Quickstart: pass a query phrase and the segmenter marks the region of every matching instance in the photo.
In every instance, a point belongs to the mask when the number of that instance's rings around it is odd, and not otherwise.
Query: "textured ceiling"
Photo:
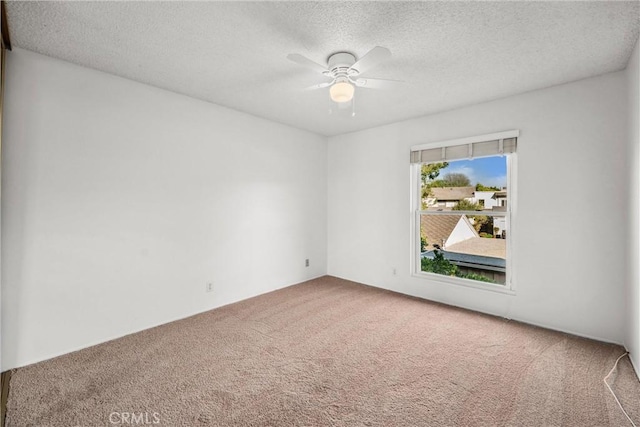
[[[225,106],[324,135],[336,135],[546,87],[625,68],[639,31],[640,2],[201,2],[10,2],[6,5],[13,45]],[[288,53],[299,53],[323,65],[331,52],[348,51],[360,57],[376,45],[391,49],[392,58],[369,72],[365,76],[402,80],[406,82],[393,90],[356,89],[355,118],[349,110],[338,110],[328,98],[328,90],[302,91],[307,86],[326,81],[322,76],[285,59]]]

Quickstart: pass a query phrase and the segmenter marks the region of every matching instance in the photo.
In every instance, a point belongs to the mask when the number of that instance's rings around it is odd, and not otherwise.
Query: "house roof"
[[[442,247],[444,241],[448,239],[451,233],[456,226],[462,216],[463,215],[422,215],[420,223],[421,225],[421,236],[427,240],[427,248],[432,250],[433,244],[437,244]]]
[[[442,251],[444,258],[455,264],[464,264],[468,266],[487,269],[491,270],[504,272],[506,268],[506,260],[501,258],[492,257],[458,253],[447,251]],[[422,257],[432,259],[434,258],[434,250],[422,253]]]
[[[507,197],[507,191],[498,191],[494,194],[493,198],[503,197]]]
[[[499,258],[506,259],[506,239],[499,239],[476,237],[475,238],[471,238],[455,244],[447,246],[446,250],[449,252],[462,253],[473,255],[494,257]]]
[[[451,187],[431,188],[431,195],[439,201],[457,201],[468,198],[473,198],[474,196],[475,188],[471,186],[467,187]]]

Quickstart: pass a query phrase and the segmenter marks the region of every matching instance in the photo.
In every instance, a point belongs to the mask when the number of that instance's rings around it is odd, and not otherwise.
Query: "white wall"
[[[627,68],[629,111],[629,139],[630,143],[629,160],[629,184],[628,188],[629,206],[629,249],[628,253],[629,271],[628,286],[625,299],[627,304],[626,309],[627,314],[625,344],[630,353],[631,358],[637,373],[640,373],[640,252],[639,244],[640,240],[640,109],[640,41],[636,46]]]
[[[322,137],[144,85],[17,49],[9,53],[2,172],[2,343],[2,370],[24,365],[324,274],[329,274],[443,302],[626,345],[640,367],[638,222],[640,151],[638,113],[638,45],[628,70],[440,114],[331,138],[327,160],[326,141]],[[411,145],[507,130],[520,128],[514,277],[517,291],[515,297],[410,277],[409,149]],[[604,233],[597,225],[610,222],[620,226]],[[608,195],[608,204],[594,203],[593,195]],[[213,294],[203,292],[207,281],[215,282]],[[311,258],[311,267],[304,269],[304,258]],[[627,300],[627,319],[621,309]]]
[[[627,130],[626,79],[623,71],[448,112],[330,138],[328,161],[328,274],[367,284],[611,342],[622,343],[624,339],[624,289],[626,276],[627,209],[628,187],[626,168]],[[410,231],[409,150],[412,145],[511,130],[520,129],[517,180],[518,197],[513,223],[515,296],[437,282],[410,276]],[[601,225],[611,223],[619,225],[612,228]],[[605,197],[608,203],[596,203]]]
[[[193,99],[18,49],[8,54],[2,182],[2,352],[2,370],[17,367],[325,274],[326,270],[326,138]],[[205,293],[205,283],[214,281],[214,293]],[[310,258],[311,266],[305,269],[304,258]]]

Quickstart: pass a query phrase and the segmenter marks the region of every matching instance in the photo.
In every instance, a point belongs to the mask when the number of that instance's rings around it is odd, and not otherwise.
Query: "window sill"
[[[412,273],[412,276],[425,280],[440,284],[461,286],[469,288],[478,289],[515,296],[516,292],[506,285],[493,284],[446,276],[438,274],[422,272]]]

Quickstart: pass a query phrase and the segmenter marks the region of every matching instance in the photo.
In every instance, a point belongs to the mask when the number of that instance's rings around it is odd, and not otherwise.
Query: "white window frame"
[[[504,216],[507,224],[507,230],[506,273],[505,284],[495,284],[421,271],[421,260],[420,219],[421,214],[428,212],[421,210],[421,164],[410,164],[410,186],[411,244],[410,253],[411,265],[411,276],[439,283],[449,285],[455,285],[514,295],[516,291],[515,281],[513,241],[517,226],[517,157],[517,153],[506,154],[507,159],[507,186],[509,193],[509,200],[507,204],[507,209]],[[411,151],[433,148],[438,148],[487,141],[519,137],[519,130],[502,132],[459,139],[417,145],[411,147]],[[478,212],[455,211],[456,213],[477,215]]]

